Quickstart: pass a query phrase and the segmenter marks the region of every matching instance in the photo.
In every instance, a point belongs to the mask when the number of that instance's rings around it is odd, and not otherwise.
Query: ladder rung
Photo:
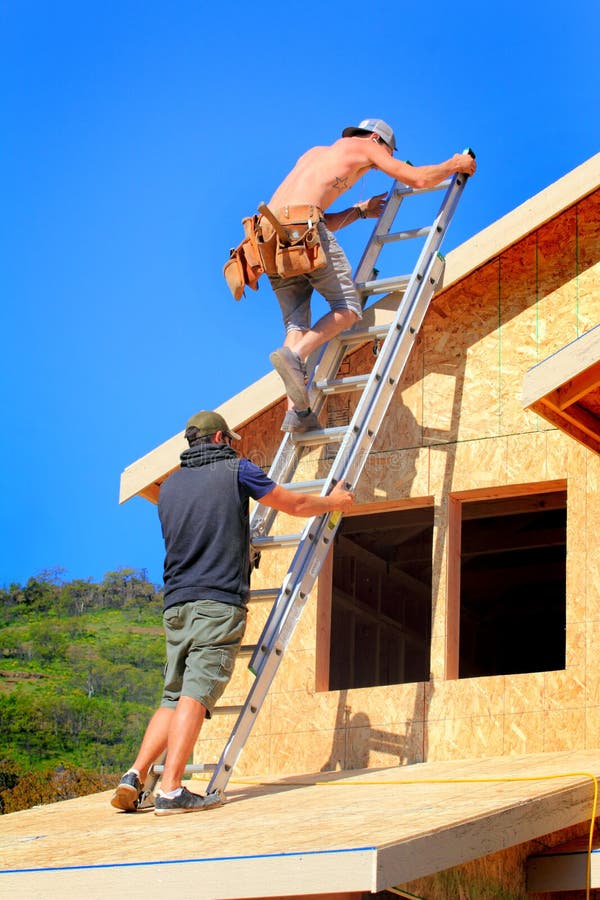
[[[215,707],[212,712],[212,716],[238,715],[244,707],[241,705],[225,705]]]
[[[319,430],[311,431],[294,435],[295,443],[305,446],[339,442],[343,437],[347,430],[347,426],[339,426],[341,427],[329,428]]]
[[[217,768],[216,764],[213,763],[209,764],[189,764],[185,766],[184,771],[185,774],[201,773],[202,772],[213,771]],[[165,766],[162,764],[155,764],[149,769],[149,774],[161,775],[164,774]]]
[[[279,549],[283,548],[296,546],[301,539],[302,533],[293,534],[273,536],[267,536],[253,537],[251,541],[253,548],[261,550]]]
[[[329,395],[355,391],[363,389],[369,381],[369,374],[344,377],[340,379],[317,381],[315,386],[324,394]]]
[[[426,237],[430,233],[432,225],[419,228],[406,230],[400,232],[390,233],[386,235],[381,235],[376,237],[377,242],[382,245],[399,241],[422,237]]]
[[[413,188],[408,186],[398,187],[395,188],[394,193],[397,196],[406,196],[430,193],[446,189],[450,186],[452,179],[450,178],[433,187],[425,188]]]
[[[356,327],[348,331],[342,333],[337,337],[343,345],[348,346],[356,344],[360,344],[384,337],[389,333],[389,324],[382,324],[364,328]]]
[[[410,280],[410,275],[392,277],[377,279],[361,283],[357,283],[356,287],[360,292],[369,294],[384,293],[406,288]]]
[[[276,588],[272,588],[251,590],[250,593],[249,599],[251,603],[259,602],[274,601],[279,594],[280,590],[279,586]]]
[[[239,656],[248,655],[253,655],[256,649],[257,645],[255,644],[247,644],[241,646],[239,650]]]
[[[326,483],[326,479],[317,479],[315,480],[286,483],[282,485],[285,489],[300,493],[316,493],[320,491]]]

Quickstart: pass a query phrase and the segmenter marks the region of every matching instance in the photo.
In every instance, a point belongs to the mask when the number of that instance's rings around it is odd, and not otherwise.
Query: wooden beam
[[[561,349],[528,371],[523,382],[523,405],[539,415],[594,452],[600,453],[600,419],[598,399],[598,389],[600,385],[600,324]]]
[[[593,439],[600,438],[600,419],[592,415],[578,403],[572,405],[565,408],[561,408],[555,404],[543,398],[540,402],[543,406],[551,408],[556,415],[560,415],[565,424],[565,431],[569,425],[573,426],[581,432]]]
[[[530,409],[535,412],[580,443],[597,453],[600,453],[600,422],[598,426],[598,433],[595,437],[591,434],[589,428],[582,429],[573,417],[568,418],[560,411],[556,409],[553,405],[545,403],[543,399],[530,405]]]
[[[157,505],[160,489],[160,483],[154,483],[147,486],[139,492],[139,496],[150,501],[150,502]]]
[[[559,409],[565,409],[580,400],[600,386],[600,365],[593,365],[582,373],[570,379],[558,388],[557,395],[557,405]]]
[[[493,499],[481,499],[473,498],[470,502],[465,500],[462,509],[462,520],[467,521],[475,519],[495,518],[507,515],[517,515],[565,508],[567,499],[566,491],[561,488],[551,492],[546,491],[538,492],[537,485],[530,485],[532,494],[519,494],[515,496],[497,496]]]
[[[540,482],[511,484],[494,487],[488,487],[459,491],[453,491],[451,495],[454,499],[462,501],[470,501],[511,499],[538,494],[552,493],[567,489],[567,479],[557,479]],[[552,502],[550,498],[548,502]]]
[[[448,501],[447,554],[447,588],[446,621],[445,670],[445,679],[458,679],[459,675],[460,608],[461,574],[462,511],[462,504],[458,498],[451,496]]]
[[[315,691],[329,691],[330,667],[331,622],[333,564],[333,545],[323,563],[318,580],[317,603],[316,640],[316,658]]]
[[[600,324],[593,328],[568,344],[527,371],[523,381],[522,398],[524,407],[529,407],[535,402],[573,379],[578,377],[589,369],[598,365],[600,360]],[[594,379],[596,375],[589,376]]]

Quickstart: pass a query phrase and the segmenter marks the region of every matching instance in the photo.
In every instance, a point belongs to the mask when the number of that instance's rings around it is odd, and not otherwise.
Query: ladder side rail
[[[467,180],[467,176],[457,174],[451,179],[449,187],[445,194],[430,232],[424,243],[414,270],[398,307],[396,314],[381,348],[374,368],[372,372],[372,381],[376,382],[384,366],[389,352],[388,348],[395,340],[395,336],[403,321],[407,310],[414,299],[416,290],[425,276],[426,269],[438,252]],[[368,386],[360,401],[364,403],[369,392]]]
[[[278,484],[291,480],[291,476],[297,466],[302,449],[295,444],[290,433],[285,433],[268,473],[269,477]],[[251,536],[258,535],[263,536],[268,535],[278,511],[257,502],[250,517],[249,527]]]
[[[343,468],[339,466],[338,460],[342,461],[351,447],[352,435],[356,430],[358,421],[371,402],[374,392],[378,390],[379,382],[385,378],[385,372],[410,313],[411,307],[420,294],[421,285],[426,283],[428,275],[435,263],[436,257],[467,180],[467,176],[457,173],[450,181],[441,203],[435,220],[421,250],[417,263],[380,351],[369,382],[362,394],[347,433],[334,464],[332,473],[338,480],[344,475]]]
[[[468,178],[460,173],[454,176],[445,195],[430,234],[423,247],[408,287],[400,303],[371,375],[370,380],[360,399],[347,432],[331,469],[330,478],[336,481],[343,480],[350,485],[355,485],[361,473],[413,344],[421,325],[437,284],[443,274],[444,262],[437,254]],[[378,402],[379,408],[373,422],[370,417],[373,405]],[[399,354],[403,345],[405,350],[404,355]],[[384,402],[379,399],[383,394]],[[364,437],[366,431],[369,439]]]
[[[265,653],[272,643],[274,636],[280,632],[282,622],[288,614],[288,609],[297,591],[299,579],[303,578],[306,567],[311,561],[315,547],[321,539],[327,544],[330,536],[331,527],[328,523],[333,515],[335,521],[342,516],[335,513],[328,513],[308,519],[297,548],[274,604],[268,616],[249,663],[248,668],[258,677],[262,669]],[[331,472],[326,480],[322,494],[328,494],[334,482]],[[314,576],[313,583],[318,575],[319,567]]]
[[[407,326],[397,333],[397,340],[382,370],[377,392],[373,390],[362,405],[362,397],[358,404],[348,434],[354,437],[341,446],[333,465],[332,474],[334,478],[353,484],[357,483],[367,458],[374,443],[418,334],[420,326],[444,269],[443,261],[437,256],[427,270],[426,281],[412,305],[412,314],[407,319]]]
[[[396,370],[404,367],[418,329],[397,328],[391,336],[395,341],[381,356],[380,372],[379,377],[372,378],[370,383],[373,387],[369,395],[363,394],[323,487],[323,493],[327,493],[332,484],[343,479],[349,487],[356,483],[374,442],[382,420],[391,401],[397,380]],[[287,585],[295,583],[294,578],[302,568],[306,556],[312,553],[322,527],[315,524],[317,520],[311,518],[304,529],[299,547],[291,563],[285,584],[270,612],[248,667],[259,677],[265,659],[264,655],[275,634],[280,631],[288,607],[283,595],[288,591]],[[423,317],[443,269],[443,263],[438,256],[433,256],[422,281],[415,281],[415,295],[423,295]],[[394,370],[390,367],[402,344],[406,347]],[[437,275],[434,279],[430,273],[435,267]],[[355,462],[350,478],[349,468]],[[318,575],[319,565],[314,578]]]
[[[265,648],[261,664],[244,706],[239,715],[226,746],[217,764],[207,789],[207,794],[224,790],[258,714],[281,662],[287,646],[303,610],[321,567],[315,565],[313,548],[320,545],[322,559],[329,553],[329,547],[341,520],[341,514],[333,512],[311,520],[313,532],[311,545],[305,548],[299,547],[290,575],[296,574],[295,585],[282,607],[279,629],[272,635],[269,646]]]
[[[333,464],[322,492],[327,493],[331,486],[341,480],[349,487],[356,485],[391,401],[401,373],[406,363],[432,296],[443,273],[444,263],[437,254],[429,262],[423,281],[416,283],[412,307],[418,306],[416,311],[409,309],[405,319],[411,319],[411,327],[396,331],[396,345],[388,348],[387,358],[383,360],[381,376],[371,382],[374,386],[371,396],[360,401]],[[291,595],[295,592],[294,585],[305,564],[305,558],[315,557],[311,570],[312,582],[305,577],[301,589],[308,594],[317,578],[328,549],[324,553],[318,554],[319,543],[324,533],[331,538],[323,529],[330,528],[330,515],[309,520],[303,533],[300,545],[291,563],[285,585],[268,618],[249,665],[258,677],[261,673],[267,651],[275,635],[280,635],[287,617],[290,604],[283,596],[288,590],[287,585],[292,584]],[[325,546],[330,541],[323,539]]]
[[[318,415],[325,401],[325,395],[315,385],[317,380],[330,377],[337,372],[345,353],[345,347],[337,336],[322,347],[316,361],[308,387],[311,408]],[[278,483],[286,483],[290,481],[298,465],[303,448],[295,443],[291,435],[286,433],[271,466],[269,472],[269,477]],[[250,535],[264,535],[269,534],[278,511],[257,503],[250,520]]]
[[[373,396],[379,392],[379,385],[391,376],[387,371],[392,361],[409,320],[412,309],[419,299],[422,287],[430,294],[421,314],[423,318],[433,292],[433,288],[429,292],[427,284],[437,263],[437,253],[450,223],[467,180],[467,176],[457,173],[451,180],[450,186],[444,196],[430,234],[425,242],[407,288],[402,298],[395,316],[371,374],[371,379],[362,394],[347,432],[333,465],[331,475],[338,480],[346,476],[345,470],[354,446],[354,437],[363,426],[363,419],[373,401]],[[361,472],[364,462],[360,466]]]
[[[376,375],[362,394],[347,432],[332,466],[331,477],[337,481],[341,480],[352,485],[356,484],[376,437],[401,375],[419,330],[405,325],[410,319],[410,307],[402,320],[392,326],[387,347],[380,353],[381,363],[377,368]],[[420,301],[424,315],[443,271],[443,261],[436,254],[427,268],[423,280],[416,285],[416,292],[411,306]]]
[[[402,238],[389,236],[389,232],[401,205],[404,199],[413,196],[445,190],[451,186],[452,179],[446,179],[435,186],[426,188],[413,188],[398,180],[395,180],[388,194],[383,211],[374,228],[370,238],[358,264],[353,280],[357,283],[366,283],[370,281],[372,272],[376,262],[385,244],[392,240],[398,240]],[[387,238],[387,240],[380,240],[380,238]]]
[[[282,610],[289,599],[293,588],[287,588],[293,579],[294,575],[301,566],[304,557],[309,549],[310,543],[307,539],[314,528],[315,517],[307,521],[296,550],[277,596],[269,613],[262,631],[256,643],[256,648],[248,664],[248,668],[257,676],[260,668],[260,660],[265,648],[269,643],[273,634],[278,628]]]
[[[338,512],[330,512],[314,518],[311,522],[312,528],[306,546],[302,548],[290,570],[291,574],[289,595],[282,607],[277,629],[268,640],[267,650],[275,649],[280,652],[287,647],[304,606],[316,581],[342,519],[342,514]]]

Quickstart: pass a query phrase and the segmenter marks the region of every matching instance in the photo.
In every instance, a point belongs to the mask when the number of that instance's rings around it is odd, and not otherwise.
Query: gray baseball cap
[[[380,119],[369,118],[361,121],[358,126],[350,126],[344,129],[342,133],[342,137],[359,136],[370,133],[374,133],[381,137],[388,146],[394,151],[396,150],[396,140],[392,129],[386,122]]]

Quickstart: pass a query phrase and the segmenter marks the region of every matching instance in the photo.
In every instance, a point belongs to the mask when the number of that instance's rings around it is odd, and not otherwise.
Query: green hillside
[[[107,573],[102,582],[63,580],[60,569],[30,579],[24,586],[14,585],[0,591],[0,813],[67,795],[74,796],[113,785],[115,776],[130,765],[148,719],[160,699],[164,645],[161,623],[162,595],[142,572],[125,569]]]

